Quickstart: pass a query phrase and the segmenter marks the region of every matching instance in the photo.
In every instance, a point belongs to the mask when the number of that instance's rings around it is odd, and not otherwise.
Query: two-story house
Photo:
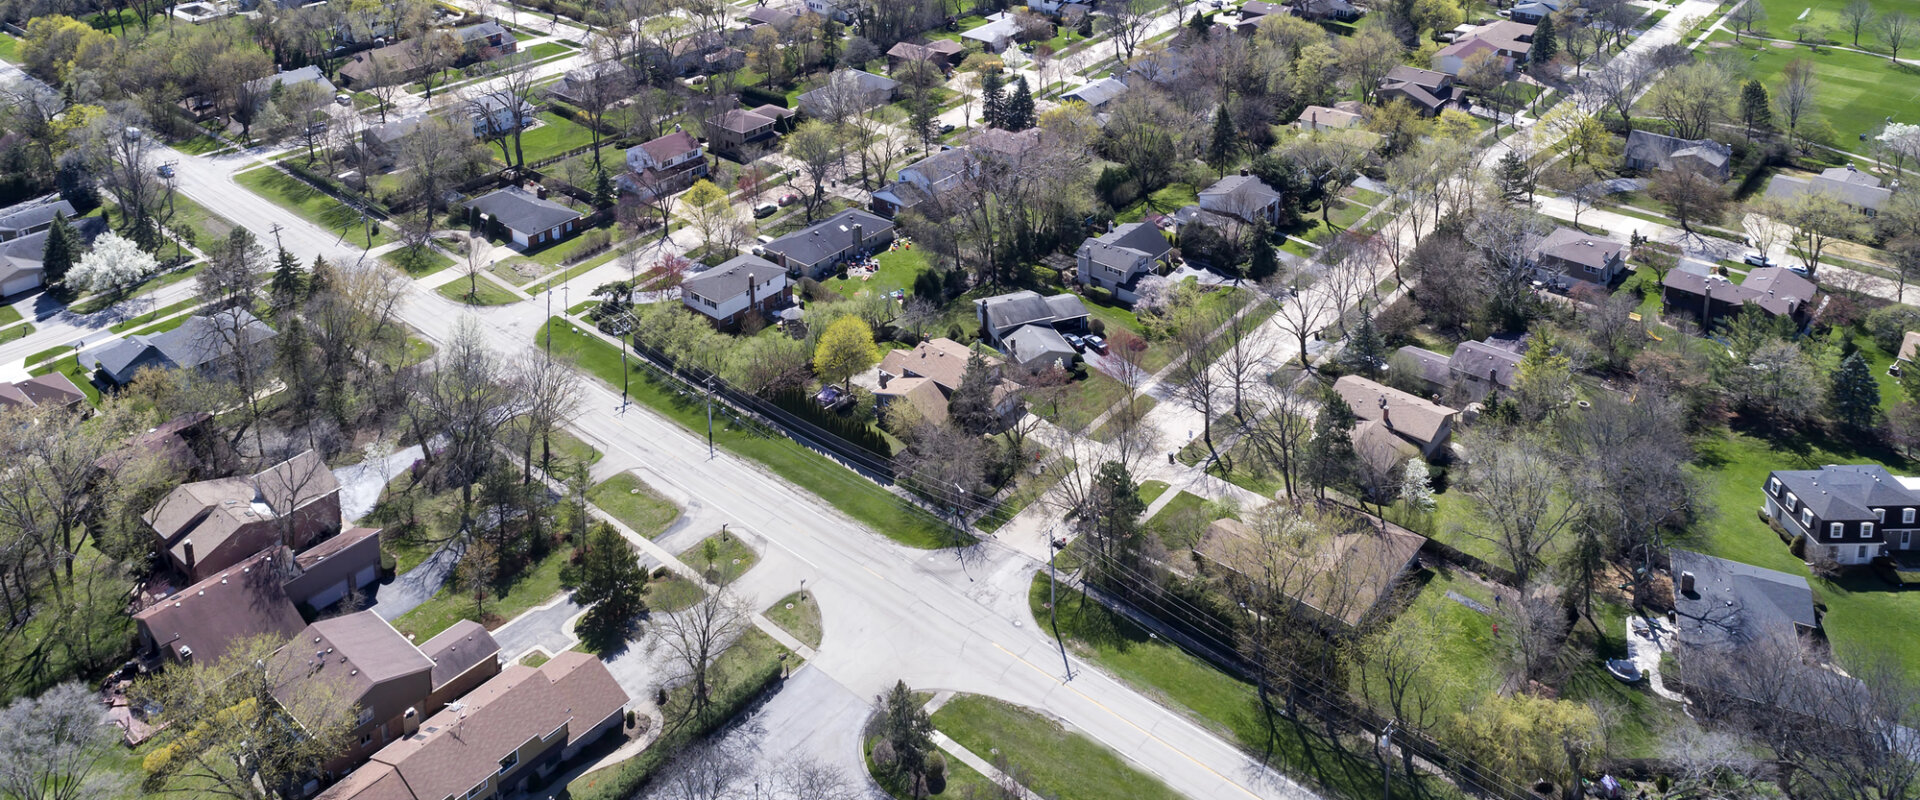
[[[792,114],[790,110],[769,106],[753,109],[736,109],[725,111],[708,118],[704,127],[711,149],[715,152],[740,161],[747,156],[749,147],[772,147],[777,134],[775,128],[779,120]]]
[[[1559,227],[1544,238],[1534,250],[1533,257],[1536,271],[1544,277],[1586,282],[1605,287],[1614,282],[1625,270],[1624,258],[1626,246],[1619,242],[1597,237],[1574,229]]]
[[[633,194],[643,201],[682,190],[708,174],[706,161],[698,140],[684,131],[676,131],[628,149],[625,155],[626,171],[616,181],[620,190]]]
[[[681,285],[681,298],[683,305],[709,318],[717,327],[728,328],[736,326],[750,313],[758,312],[764,315],[791,305],[792,295],[786,268],[754,255],[740,255],[720,265],[685,278]]]
[[[961,185],[969,175],[977,173],[978,167],[969,148],[951,148],[937,152],[899,169],[897,179],[873,194],[870,205],[874,213],[891,218],[901,212],[941,198]]]
[[[456,40],[460,42],[470,57],[482,60],[488,60],[517,52],[517,38],[498,22],[488,21],[456,29],[452,32]]]
[[[185,484],[175,488],[142,517],[156,536],[156,546],[177,570],[196,582],[225,570],[269,546],[279,544],[297,550],[337,532],[341,526],[340,484],[315,451],[308,451],[253,476],[239,476]]]
[[[566,72],[560,80],[548,89],[549,94],[571,103],[581,104],[590,99],[621,98],[632,94],[636,86],[630,70],[618,60],[594,62]]]
[[[1916,529],[1920,529],[1920,479],[1893,476],[1879,465],[1828,465],[1817,470],[1777,470],[1770,473],[1764,487],[1763,511],[1793,536],[1806,536],[1805,557],[1809,562],[1828,559],[1844,565],[1864,564],[1890,550],[1912,549]]]
[[[1782,267],[1762,267],[1750,270],[1743,282],[1736,284],[1727,276],[1686,269],[1672,269],[1663,279],[1663,295],[1668,311],[1690,315],[1699,320],[1705,330],[1711,330],[1728,316],[1750,310],[1772,317],[1784,317],[1805,325],[1816,305],[1817,287],[1815,283]]]
[[[1087,238],[1076,252],[1077,267],[1076,279],[1083,286],[1098,286],[1112,291],[1116,299],[1130,303],[1137,299],[1136,288],[1140,278],[1151,273],[1168,258],[1171,248],[1165,237],[1154,225],[1143,223],[1126,223],[1100,236]]]
[[[472,133],[476,138],[493,139],[509,134],[518,129],[532,126],[536,122],[535,110],[531,104],[523,100],[509,100],[498,95],[489,93],[475,98],[465,104],[472,128]]]

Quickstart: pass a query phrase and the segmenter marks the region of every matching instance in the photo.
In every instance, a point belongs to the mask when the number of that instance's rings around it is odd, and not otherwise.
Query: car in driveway
[[[1087,341],[1078,334],[1070,333],[1063,333],[1062,336],[1071,347],[1077,352],[1085,352],[1087,345]]]
[[[1099,354],[1104,355],[1108,354],[1108,348],[1106,340],[1102,336],[1095,334],[1089,334],[1082,338],[1087,348]]]
[[[781,196],[778,201],[779,206],[789,206],[796,202],[800,199],[798,195],[793,193],[788,193]]]
[[[1745,264],[1756,267],[1766,267],[1777,266],[1767,255],[1759,253],[1746,255],[1743,260]]]

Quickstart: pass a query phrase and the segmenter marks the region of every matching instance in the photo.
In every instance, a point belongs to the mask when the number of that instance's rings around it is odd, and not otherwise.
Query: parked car
[[[791,205],[799,200],[799,195],[792,193],[788,193],[781,196],[778,201],[779,206],[787,206]]]
[[[1812,272],[1803,265],[1798,264],[1795,264],[1784,267],[1789,271],[1797,275],[1808,278],[1812,278]]]
[[[175,174],[175,168],[171,163],[158,165],[158,174],[164,178],[172,178]]]
[[[753,214],[756,219],[763,219],[771,216],[778,212],[778,206],[771,204],[763,204],[754,208]]]
[[[1756,253],[1745,256],[1743,260],[1746,264],[1757,267],[1770,267],[1775,265],[1768,256],[1762,253]]]
[[[1084,337],[1084,341],[1089,349],[1097,353],[1104,355],[1108,353],[1108,348],[1106,340],[1102,336],[1091,334]]]
[[[950,123],[942,123],[940,127],[940,133],[943,135],[952,133],[956,129],[954,125]]]
[[[1088,343],[1080,335],[1071,333],[1064,333],[1063,337],[1067,342],[1077,352],[1085,352]]]
[[[352,103],[352,99],[351,95],[344,93],[340,93],[335,95],[335,102],[341,106],[350,106]]]

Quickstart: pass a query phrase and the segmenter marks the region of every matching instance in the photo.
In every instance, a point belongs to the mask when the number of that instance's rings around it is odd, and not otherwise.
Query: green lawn
[[[5,328],[0,328],[0,344],[11,342],[25,337],[33,333],[35,329],[31,324],[20,324]]]
[[[75,348],[69,345],[63,345],[29,354],[24,360],[24,365],[30,367],[41,363],[61,355],[74,352]]]
[[[1061,393],[1058,401],[1033,410],[1071,434],[1082,432],[1097,417],[1126,396],[1128,387],[1118,381],[1096,370],[1088,369],[1086,378],[1076,382],[1066,391]]]
[[[627,472],[615,476],[592,487],[588,492],[588,498],[598,508],[617,519],[642,536],[650,539],[665,531],[680,515],[681,510],[676,504],[659,494],[634,474]]]
[[[1445,715],[1466,707],[1472,701],[1499,688],[1503,668],[1501,653],[1492,633],[1496,618],[1479,612],[1447,596],[1450,591],[1469,598],[1488,608],[1497,607],[1491,590],[1465,574],[1440,568],[1426,573],[1430,577],[1409,608],[1396,619],[1386,635],[1394,637],[1420,620],[1432,619],[1437,632],[1438,649],[1424,676],[1437,687],[1439,714]]]
[[[1182,797],[1155,777],[1136,768],[1115,753],[1085,735],[1067,731],[1057,723],[1030,710],[978,695],[957,695],[932,716],[935,727],[975,754],[989,754],[996,750],[1011,763],[1026,771],[1029,788],[1044,795],[1067,800],[1178,800]]]
[[[521,133],[521,154],[529,164],[552,157],[576,148],[588,146],[592,143],[592,132],[585,127],[549,111],[536,115],[543,124]]]
[[[185,311],[196,306],[201,302],[199,298],[190,298],[145,313],[128,319],[110,326],[109,330],[113,332],[123,332],[152,322],[161,318]]]
[[[1115,417],[1110,417],[1107,421],[1087,435],[1090,438],[1103,442],[1111,443],[1118,433]],[[1150,412],[1159,401],[1150,395],[1139,395],[1134,400],[1139,414],[1143,417]]]
[[[871,292],[886,294],[898,289],[911,294],[914,281],[919,274],[928,268],[923,249],[909,249],[903,247],[881,253],[876,257],[881,267],[868,279],[849,278],[844,273],[828,279],[822,283],[827,288],[849,298]]]
[[[1813,49],[1800,45],[1786,50],[1746,39],[1735,46],[1731,33],[1722,31],[1709,38],[1709,47],[1722,42],[1747,51],[1752,57],[1736,59],[1772,90],[1778,87],[1785,64],[1799,57],[1815,65],[1818,82],[1814,104],[1835,131],[1834,148],[1863,153],[1867,144],[1858,138],[1862,134],[1874,135],[1889,117],[1896,121],[1911,120],[1915,98],[1920,96],[1920,71],[1892,64],[1888,59],[1830,48]],[[1772,0],[1767,5],[1784,4],[1798,5],[1791,15],[1773,18],[1770,24],[1781,38],[1793,38],[1785,31],[1800,10],[1819,0]],[[1896,5],[1899,0],[1878,0],[1882,5]]]
[[[1278,714],[1271,717],[1272,729],[1261,710],[1255,687],[1158,638],[1127,619],[1085,599],[1080,593],[1062,586],[1059,596],[1059,630],[1075,652],[1128,684],[1237,743],[1252,754],[1266,753],[1270,763],[1288,774],[1325,790],[1324,795],[1343,797],[1380,797],[1380,768],[1369,751],[1350,752],[1321,736],[1319,724],[1311,720],[1299,725]],[[1391,786],[1396,798],[1429,800],[1462,796],[1442,782],[1426,778],[1417,789],[1397,775]],[[1046,606],[1049,592],[1048,576],[1038,573],[1030,589],[1030,607],[1039,630],[1051,632]],[[951,736],[957,736],[936,718],[936,725]]]
[[[1207,512],[1207,500],[1202,497],[1182,490],[1145,523],[1147,530],[1160,538],[1168,551],[1176,553],[1191,549],[1212,521]]]
[[[0,33],[0,59],[8,62],[19,63],[18,51],[20,40],[10,34]]]
[[[23,315],[14,306],[0,306],[0,326],[10,325],[14,323],[19,322],[23,319]]]
[[[991,533],[996,531],[1028,506],[1043,496],[1076,467],[1072,459],[1063,459],[1049,466],[1045,472],[1038,475],[1033,474],[1030,469],[1023,467],[1018,475],[1015,488],[993,510],[978,521],[977,526],[982,532]]]
[[[724,530],[710,535],[678,554],[681,561],[698,570],[711,582],[721,585],[731,584],[756,564],[759,556],[736,535]]]
[[[963,762],[943,754],[946,765],[946,783],[941,792],[929,792],[927,798],[962,798],[966,800],[996,797],[998,790],[989,779]],[[871,757],[874,744],[879,741],[878,737],[871,737],[862,744],[868,772],[873,775],[882,790],[895,800],[916,800],[911,794],[903,791],[886,781],[881,781]]]
[[[789,634],[811,647],[819,648],[823,635],[821,615],[817,605],[810,593],[799,591],[788,595],[777,601],[764,612],[767,618]]]
[[[670,613],[686,609],[698,602],[704,595],[703,589],[696,583],[675,573],[669,572],[666,576],[650,581],[647,588],[647,601],[650,609],[659,612]]]
[[[737,428],[723,419],[715,419],[715,442],[729,452],[761,463],[786,480],[809,491],[879,533],[908,546],[926,548],[950,546],[970,538],[830,460],[782,436],[765,437]],[[575,333],[571,322],[555,317],[548,324],[555,350],[573,358],[582,369],[615,386],[622,380],[620,348],[588,333]],[[628,387],[634,401],[655,410],[691,431],[706,432],[705,406],[682,396],[644,371],[635,373]]]
[[[1173,184],[1151,193],[1147,198],[1135,202],[1114,216],[1117,223],[1139,222],[1143,220],[1148,213],[1171,214],[1181,208],[1198,202],[1196,187],[1188,184]]]
[[[1167,482],[1158,480],[1147,480],[1138,484],[1138,497],[1143,505],[1149,506],[1171,487]]]
[[[264,167],[237,174],[233,179],[240,185],[314,223],[336,232],[344,231],[351,234],[348,238],[364,244],[366,240],[364,233],[360,228],[361,215],[322,191],[291,176],[269,167]],[[384,230],[377,230],[372,240],[378,244],[386,235]]]
[[[463,278],[454,280],[440,286],[435,291],[441,295],[457,302],[475,306],[490,306],[505,305],[520,301],[521,298],[487,278],[471,281]],[[469,294],[470,287],[478,288],[476,292]]]
[[[89,372],[81,367],[75,354],[31,369],[29,375],[38,376],[57,371],[66,375],[82,391],[87,395],[90,404],[97,406],[100,401],[99,391],[93,384]]]
[[[480,621],[491,629],[530,609],[543,604],[561,592],[560,570],[567,563],[569,552],[557,547],[544,558],[506,580],[495,581],[481,607],[476,608],[472,592],[450,585],[443,588],[425,603],[392,621],[397,630],[423,642],[461,619]]]
[[[175,149],[190,155],[203,155],[221,150],[229,146],[226,142],[208,133],[202,132],[172,145]]]
[[[415,279],[433,275],[456,264],[452,258],[429,247],[422,247],[417,250],[403,247],[380,255],[380,259],[389,266],[400,270]]]
[[[1848,0],[1759,0],[1767,13],[1767,19],[1762,26],[1772,37],[1791,40],[1795,38],[1791,29],[1802,13],[1811,9],[1806,21],[1811,22],[1822,28],[1827,39],[1843,46],[1853,46],[1850,33],[1843,24],[1841,10],[1848,4]],[[1915,6],[1908,0],[1867,0],[1877,14],[1898,10],[1912,15]],[[1881,50],[1881,44],[1874,25],[1870,23],[1861,33],[1859,48]],[[1903,58],[1908,57],[1903,47]]]

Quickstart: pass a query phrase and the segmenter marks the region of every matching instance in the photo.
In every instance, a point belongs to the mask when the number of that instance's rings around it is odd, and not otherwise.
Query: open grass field
[[[360,227],[361,215],[322,191],[274,168],[267,167],[245,171],[234,176],[235,182],[266,199],[295,213],[305,219],[333,231],[351,233],[350,238],[364,244],[366,237]],[[376,244],[386,239],[387,233],[382,229],[376,231],[372,241]]]
[[[1011,762],[1027,771],[1030,790],[1065,800],[1175,800],[1181,797],[1152,775],[1137,770],[1118,755],[1083,734],[1069,732],[1055,722],[1035,712],[979,695],[956,696],[932,716],[935,727],[975,754],[997,751]]]
[[[542,112],[537,115],[542,124],[524,132],[521,136],[521,152],[528,164],[556,156],[573,149],[590,145],[592,141],[592,134],[586,127],[550,112]]]
[[[928,514],[901,501],[885,489],[785,437],[764,437],[737,428],[716,414],[714,433],[717,445],[730,452],[761,463],[786,480],[809,491],[850,516],[895,541],[912,547],[931,548],[950,546],[967,538]],[[580,367],[616,387],[621,381],[621,353],[618,347],[590,334],[575,332],[571,323],[556,317],[548,323],[555,351],[574,359]],[[693,431],[706,432],[704,405],[682,395],[645,372],[637,372],[629,383],[630,397]]]
[[[1835,130],[1834,148],[1864,153],[1859,134],[1875,135],[1886,120],[1915,121],[1914,111],[1920,101],[1920,68],[1894,64],[1885,58],[1829,48],[1816,49],[1801,45],[1783,49],[1764,42],[1744,41],[1735,45],[1731,33],[1721,31],[1710,37],[1707,47],[1727,45],[1752,55],[1739,61],[1772,91],[1777,91],[1784,66],[1797,57],[1815,64],[1817,81],[1814,105]],[[1784,31],[1788,23],[1777,19],[1771,24],[1782,38],[1792,38]],[[1792,0],[1797,4],[1809,0]]]
[[[1845,26],[1841,13],[1850,0],[1758,0],[1766,12],[1766,21],[1763,27],[1775,38],[1794,39],[1791,29],[1804,12],[1807,21],[1824,28],[1826,38],[1841,45],[1852,46],[1851,33]],[[1915,12],[1915,6],[1908,0],[1867,0],[1878,15],[1897,10],[1911,15]],[[1862,32],[1860,43],[1861,49],[1878,49],[1880,45],[1873,25],[1869,24]]]
[[[819,648],[823,634],[821,615],[817,605],[809,593],[802,591],[785,596],[764,611],[769,620],[797,639],[811,647]]]
[[[676,504],[661,495],[632,473],[622,473],[596,485],[588,491],[588,498],[596,506],[642,536],[650,539],[665,531],[680,514],[681,510]]]

